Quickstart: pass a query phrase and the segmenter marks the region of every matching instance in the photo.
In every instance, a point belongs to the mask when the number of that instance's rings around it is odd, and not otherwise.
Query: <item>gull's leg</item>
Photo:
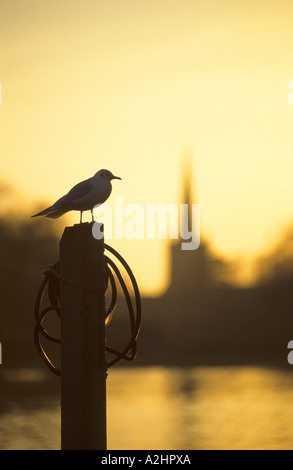
[[[92,221],[94,222],[93,208],[92,210],[91,208]]]
[[[80,225],[82,222],[82,212],[84,211],[80,211]]]

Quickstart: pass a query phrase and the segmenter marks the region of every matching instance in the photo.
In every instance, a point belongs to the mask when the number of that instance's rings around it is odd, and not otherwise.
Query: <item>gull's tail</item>
[[[68,208],[60,208],[58,209],[54,208],[54,205],[32,216],[33,217],[43,216],[54,219],[58,218],[65,214],[67,211],[68,213]]]
[[[70,210],[72,210],[68,207],[67,200],[67,195],[65,195],[49,207],[34,215],[31,217],[45,216],[51,218],[58,218],[60,217]]]
[[[64,215],[69,210],[66,208],[67,209],[63,208],[52,210],[45,215],[45,216],[49,218],[56,219]]]
[[[47,216],[47,213],[48,215],[51,211],[55,211],[54,210],[53,206],[48,207],[50,208],[45,209],[42,211],[36,214],[31,216],[31,217],[35,217],[42,216],[42,215]]]

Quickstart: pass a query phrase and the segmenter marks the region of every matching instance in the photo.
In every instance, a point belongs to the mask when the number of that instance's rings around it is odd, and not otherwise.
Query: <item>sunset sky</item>
[[[82,1],[0,0],[0,80],[2,87],[2,103],[0,107],[0,186],[9,185],[17,189],[19,214],[30,204],[34,209],[51,204],[78,182],[91,176],[101,168],[107,168],[123,179],[113,182],[113,192],[108,204],[113,204],[116,195],[123,196],[125,204],[181,203],[183,162],[186,155],[192,157],[195,201],[201,206],[201,236],[209,241],[215,252],[229,259],[249,262],[272,247],[293,218],[293,104],[288,103],[288,84],[293,78],[293,2],[283,0],[86,0]],[[168,242],[158,240],[108,241],[121,252],[135,272],[143,293],[159,294],[168,284]],[[239,265],[239,279],[247,280],[246,264]],[[78,223],[79,215],[72,212],[71,222]]]

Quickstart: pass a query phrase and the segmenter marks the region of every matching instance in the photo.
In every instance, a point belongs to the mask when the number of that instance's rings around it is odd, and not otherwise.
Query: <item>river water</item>
[[[236,367],[210,367],[176,368],[153,367],[137,368],[121,368],[110,370],[107,381],[108,449],[149,450],[228,449],[293,449],[293,369],[280,370],[271,368],[238,366]],[[46,395],[33,394],[23,403],[8,397],[9,404],[2,410],[0,416],[0,449],[60,449],[60,398],[58,394]],[[36,380],[32,374],[22,373],[22,381]]]

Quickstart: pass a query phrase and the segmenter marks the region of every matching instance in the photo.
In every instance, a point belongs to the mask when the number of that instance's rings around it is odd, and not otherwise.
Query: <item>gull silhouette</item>
[[[71,210],[80,211],[80,223],[82,223],[82,213],[90,209],[92,217],[92,221],[94,221],[93,210],[94,207],[105,202],[111,194],[112,188],[111,180],[116,179],[122,180],[121,178],[113,175],[109,170],[103,169],[99,171],[92,177],[75,185],[68,193],[59,199],[52,205],[46,209],[32,216],[33,217],[43,216],[54,219],[58,218]]]

